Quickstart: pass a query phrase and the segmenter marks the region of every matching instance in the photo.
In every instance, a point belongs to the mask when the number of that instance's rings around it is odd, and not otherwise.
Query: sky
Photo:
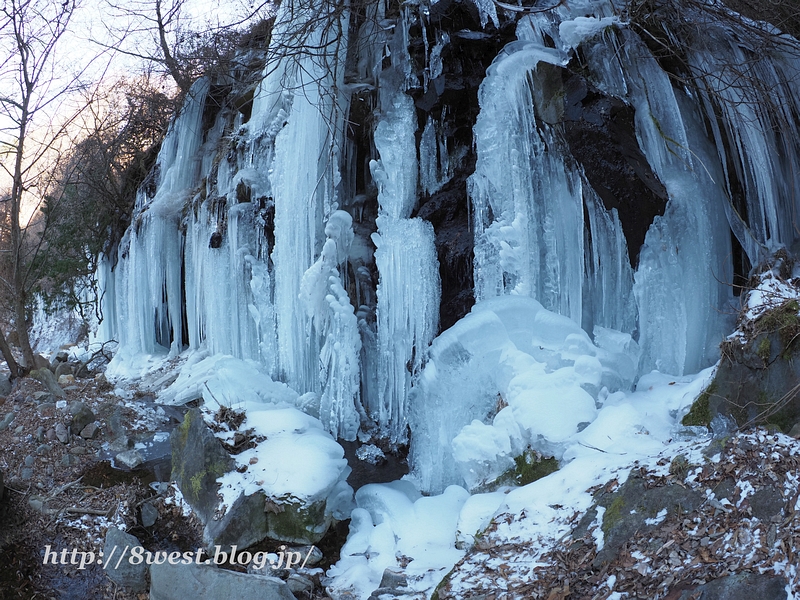
[[[67,31],[59,40],[52,58],[52,84],[41,87],[41,98],[49,102],[49,96],[67,86],[71,87],[71,93],[49,103],[34,118],[29,135],[28,150],[33,151],[54,138],[54,133],[72,117],[99,82],[106,86],[120,79],[142,72],[147,66],[145,61],[130,54],[148,55],[157,51],[156,41],[151,29],[156,0],[129,0],[117,3],[113,0],[79,0],[70,20]],[[253,5],[246,0],[221,3],[204,0],[164,0],[163,11],[173,6],[176,1],[181,3],[178,25],[188,29],[204,29],[238,22],[253,11]],[[11,28],[0,26],[0,53],[11,58],[0,70],[0,95],[18,99],[17,63],[12,40],[8,36]],[[11,189],[14,155],[0,155],[0,193]],[[6,111],[0,111],[0,143],[16,142],[15,124]],[[38,207],[41,194],[32,188],[24,202],[22,220],[26,224]],[[79,120],[67,128],[67,134],[54,150],[67,147],[79,132]],[[47,173],[53,158],[40,160],[41,172]],[[34,4],[41,1],[47,7],[57,6],[50,0],[32,0]],[[45,35],[52,24],[42,24]]]

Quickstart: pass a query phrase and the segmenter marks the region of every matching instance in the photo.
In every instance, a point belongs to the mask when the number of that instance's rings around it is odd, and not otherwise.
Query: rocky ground
[[[16,382],[5,398],[0,397],[0,466],[5,490],[0,505],[0,598],[97,599],[139,600],[150,597],[147,591],[136,593],[110,579],[98,563],[83,566],[68,553],[72,551],[100,553],[109,530],[117,527],[134,536],[149,552],[195,552],[202,547],[202,526],[185,503],[176,487],[159,482],[169,481],[169,468],[162,459],[140,464],[132,449],[158,431],[166,432],[179,421],[180,415],[169,414],[169,407],[159,407],[148,394],[129,390],[120,398],[102,376],[62,381],[63,398],[49,380],[46,384],[29,376]],[[325,597],[319,579],[325,568],[338,558],[338,550],[348,529],[344,522],[317,545],[324,550],[320,563],[310,573],[316,588],[296,593],[297,598]],[[47,546],[59,554],[58,562],[62,563],[61,550],[67,549],[66,564],[43,564]],[[278,542],[263,542],[251,551],[279,551]],[[118,455],[127,451],[134,469],[125,469]],[[294,573],[284,570],[272,573],[285,579]],[[226,566],[231,571],[246,572],[246,566]],[[119,468],[111,467],[115,454]]]
[[[694,452],[661,461],[655,469],[634,468],[623,483],[616,479],[594,492],[595,503],[586,514],[574,514],[572,531],[555,547],[542,552],[531,540],[509,537],[503,514],[498,517],[437,591],[439,600],[468,598],[495,599],[543,598],[549,600],[580,598],[603,600],[610,598],[693,600],[715,598],[777,600],[800,595],[800,575],[796,568],[800,542],[800,442],[793,438],[761,429],[748,433],[741,433],[696,446]]]

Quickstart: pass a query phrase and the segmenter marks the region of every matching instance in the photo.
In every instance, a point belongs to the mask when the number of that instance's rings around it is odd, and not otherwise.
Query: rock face
[[[662,487],[648,487],[645,480],[634,470],[627,480],[616,492],[603,494],[598,500],[598,506],[605,508],[602,521],[602,529],[604,536],[604,547],[596,555],[593,566],[600,567],[614,560],[623,546],[634,534],[655,527],[653,521],[658,515],[675,517],[694,510],[703,502],[703,496],[699,493],[677,485],[670,485]],[[596,518],[597,510],[588,513],[582,524],[585,528]]]
[[[746,316],[740,320],[737,333],[721,343],[721,362],[713,381],[693,405],[691,411],[684,419],[684,425],[709,425],[718,414],[733,419],[739,427],[759,425],[771,425],[788,434],[800,421],[800,363],[797,359],[800,348],[800,303],[787,292],[785,299],[779,295],[751,318]],[[760,275],[761,282],[756,288],[770,282],[779,282],[790,290],[791,259],[780,251],[776,256],[779,265]]]
[[[205,565],[185,564],[170,565],[166,563],[158,565],[152,564],[150,571],[151,581],[150,600],[210,600],[246,598],[250,600],[296,600],[285,582],[273,577],[244,574]]]

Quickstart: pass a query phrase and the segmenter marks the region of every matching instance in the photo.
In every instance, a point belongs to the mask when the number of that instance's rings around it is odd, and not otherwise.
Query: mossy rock
[[[689,411],[681,421],[682,425],[687,426],[702,426],[709,427],[712,417],[710,409],[710,398],[716,391],[717,386],[715,381],[713,381],[698,397],[692,405]]]
[[[559,469],[558,461],[553,457],[545,457],[532,449],[528,448],[520,455],[514,458],[515,467],[507,471],[497,478],[493,486],[495,489],[500,486],[507,485],[525,486],[554,472]]]
[[[315,544],[324,536],[331,524],[333,519],[326,509],[326,500],[324,499],[308,503],[293,499],[278,500],[269,498],[266,502],[266,509],[267,537],[273,539],[296,544]]]
[[[201,412],[197,409],[190,409],[186,414],[182,423],[174,429],[170,437],[172,456],[172,476],[185,498],[204,523],[213,518],[218,506],[218,478],[233,469],[234,461],[205,423]]]

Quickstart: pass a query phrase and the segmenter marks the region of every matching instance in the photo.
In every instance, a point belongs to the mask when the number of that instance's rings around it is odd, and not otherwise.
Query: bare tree
[[[75,72],[57,52],[77,5],[76,0],[53,2],[49,0],[4,0],[0,10],[0,56],[5,57],[0,64],[0,169],[8,187],[8,238],[7,267],[0,283],[9,301],[23,358],[28,368],[33,368],[34,359],[29,337],[26,311],[33,283],[31,273],[33,260],[41,248],[41,235],[28,228],[25,213],[38,206],[53,186],[54,165],[72,127],[82,110],[69,105],[74,99],[73,92],[85,86],[82,80],[84,72]],[[13,373],[17,366],[0,339],[0,347]]]
[[[101,46],[160,67],[177,85],[182,95],[187,93],[191,85],[209,66],[222,62],[231,54],[237,43],[239,26],[252,21],[260,15],[265,19],[272,0],[263,0],[240,10],[238,15],[233,15],[224,22],[199,22],[191,17],[187,0],[107,0],[114,18],[109,20],[107,33],[113,41],[93,40]],[[136,43],[136,49],[129,49],[129,41]]]

